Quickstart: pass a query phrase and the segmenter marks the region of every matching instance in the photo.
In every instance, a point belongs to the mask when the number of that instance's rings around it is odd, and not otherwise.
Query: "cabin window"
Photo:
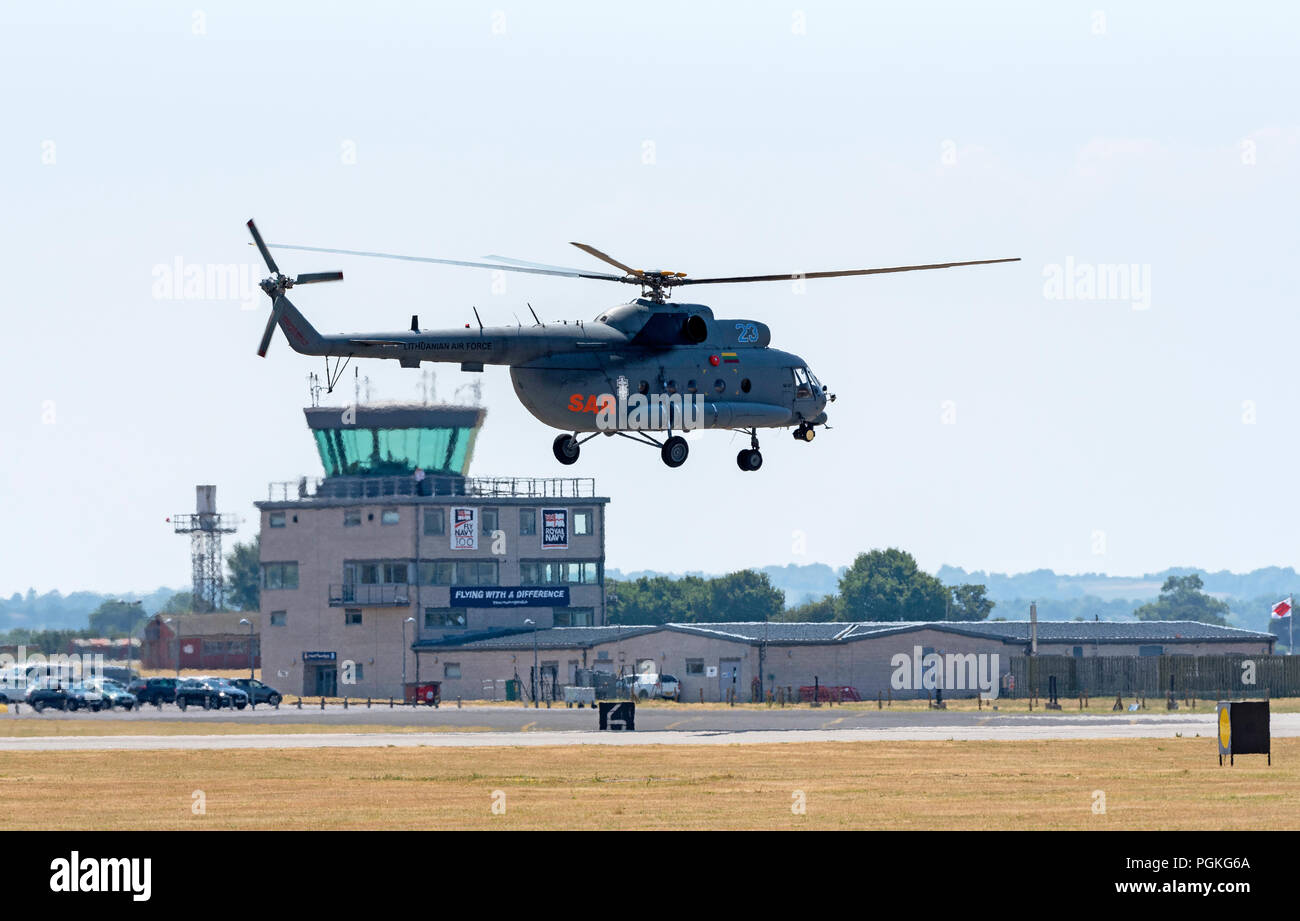
[[[720,378],[715,381],[714,386],[715,392],[719,394],[725,393],[726,389],[726,382],[724,379]]]

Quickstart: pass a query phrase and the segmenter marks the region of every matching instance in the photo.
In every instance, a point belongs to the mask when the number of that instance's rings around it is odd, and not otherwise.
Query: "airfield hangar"
[[[401,696],[404,681],[443,680],[445,668],[425,669],[421,648],[466,637],[533,629],[604,625],[604,540],[606,497],[597,496],[592,478],[470,477],[474,445],[487,411],[469,405],[373,404],[350,407],[311,407],[304,411],[325,475],[270,485],[267,500],[255,503],[260,513],[262,675],[286,694],[366,697]]]

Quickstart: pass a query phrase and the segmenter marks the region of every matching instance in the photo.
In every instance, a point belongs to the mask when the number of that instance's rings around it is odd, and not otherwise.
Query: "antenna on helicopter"
[[[481,334],[484,330],[484,326],[482,322],[476,307],[477,306],[473,306],[472,308],[479,326]]]
[[[529,309],[533,316],[535,321],[538,326],[545,326],[545,324],[541,321],[529,302],[526,302]]]

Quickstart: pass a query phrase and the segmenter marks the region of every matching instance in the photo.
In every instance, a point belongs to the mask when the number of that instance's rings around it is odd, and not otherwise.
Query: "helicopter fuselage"
[[[508,365],[515,392],[526,409],[542,423],[564,431],[590,432],[613,429],[647,431],[711,428],[744,429],[824,424],[828,395],[799,356],[770,347],[771,331],[759,321],[715,319],[709,307],[696,304],[660,304],[643,298],[612,308],[593,321],[510,327],[489,327],[333,336],[318,334],[286,298],[280,324],[295,351],[337,358],[378,358],[398,361],[403,367],[417,367],[423,362],[456,363],[467,371],[482,371],[486,365]],[[635,401],[639,395],[646,403],[656,399],[670,411],[644,414],[607,412],[613,402]]]

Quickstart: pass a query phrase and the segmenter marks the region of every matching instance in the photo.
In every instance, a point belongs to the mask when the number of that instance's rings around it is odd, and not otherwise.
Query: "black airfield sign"
[[[1229,763],[1233,765],[1236,754],[1266,754],[1271,766],[1270,703],[1266,701],[1220,701],[1217,706],[1219,759],[1221,765],[1225,754],[1229,757]]]

